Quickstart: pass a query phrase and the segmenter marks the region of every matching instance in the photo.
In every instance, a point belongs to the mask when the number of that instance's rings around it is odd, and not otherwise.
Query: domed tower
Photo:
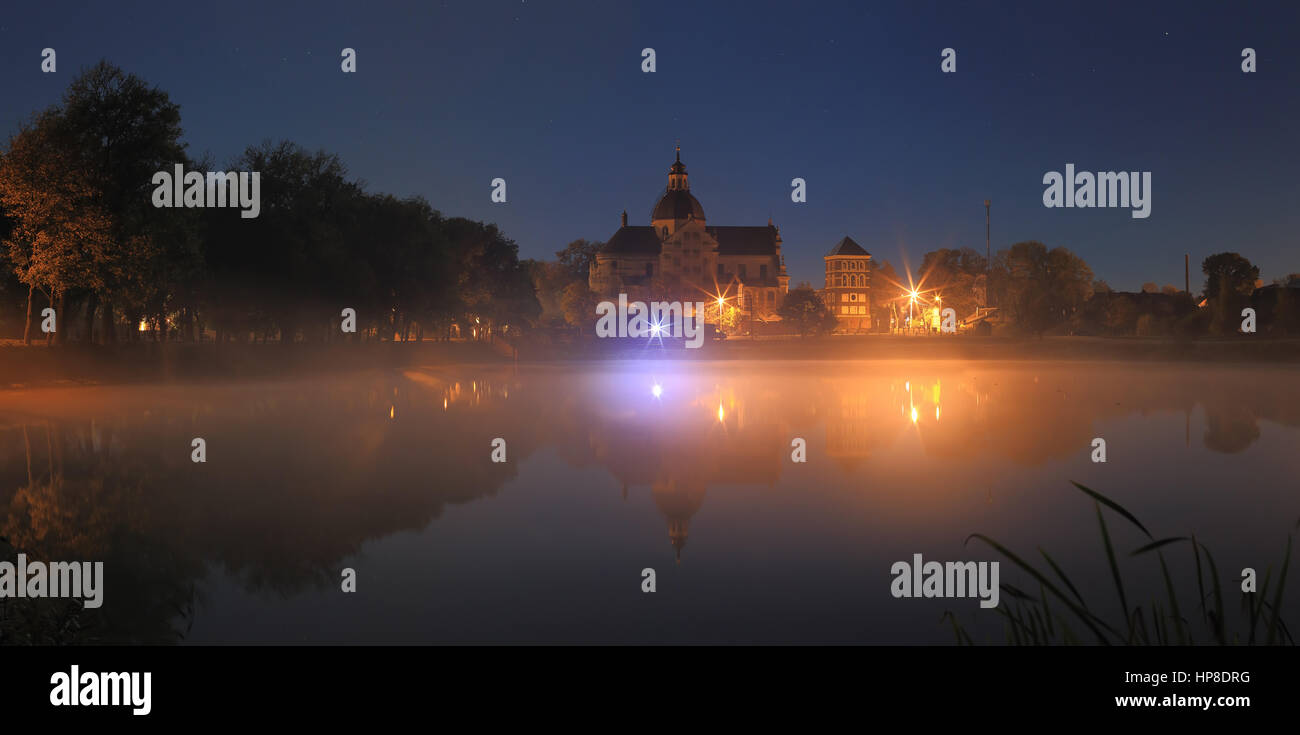
[[[651,221],[657,235],[664,241],[689,221],[697,221],[704,227],[705,216],[701,203],[689,192],[689,181],[685,166],[680,159],[680,146],[676,146],[676,162],[670,168],[668,186],[652,211]]]
[[[680,564],[681,554],[689,535],[689,523],[691,518],[700,508],[704,501],[706,491],[704,487],[695,483],[679,483],[676,479],[668,479],[655,482],[652,487],[652,498],[667,522],[670,542],[675,552],[675,559]]]

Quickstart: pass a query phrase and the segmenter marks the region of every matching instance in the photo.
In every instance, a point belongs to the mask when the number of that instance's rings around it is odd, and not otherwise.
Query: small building
[[[870,301],[871,255],[847,235],[824,256],[825,268],[825,286],[822,293],[825,303],[835,315],[839,323],[836,332],[861,332],[870,331],[872,327]]]

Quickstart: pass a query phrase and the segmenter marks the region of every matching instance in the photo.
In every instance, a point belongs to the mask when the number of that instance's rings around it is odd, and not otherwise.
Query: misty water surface
[[[1243,568],[1276,566],[1300,513],[1300,403],[1294,368],[953,362],[604,363],[529,367],[452,367],[255,383],[42,389],[0,394],[0,536],[38,558],[106,561],[105,595],[94,636],[109,640],[228,642],[742,641],[952,643],[952,628],[939,619],[949,609],[980,639],[1002,640],[999,618],[973,600],[893,599],[889,566],[920,552],[927,561],[1002,560],[993,550],[965,538],[980,531],[1029,556],[1047,548],[1102,613],[1118,614],[1091,501],[1069,484],[1075,479],[1123,503],[1158,537],[1195,533],[1212,549],[1229,593]],[[1153,558],[1122,560],[1134,603],[1165,595]],[[1149,540],[1111,515],[1112,538],[1123,555]],[[1181,589],[1195,590],[1189,549],[1167,553]],[[1037,590],[1004,560],[1001,581]],[[491,463],[492,439],[506,439],[508,462]],[[207,463],[191,462],[193,437],[207,440]],[[340,591],[342,569],[356,569],[358,592]],[[1286,606],[1293,627],[1300,580],[1292,579]],[[807,463],[791,462],[791,441],[807,441]],[[641,571],[657,570],[657,592],[641,592]],[[1095,437],[1107,441],[1107,463],[1090,461]]]

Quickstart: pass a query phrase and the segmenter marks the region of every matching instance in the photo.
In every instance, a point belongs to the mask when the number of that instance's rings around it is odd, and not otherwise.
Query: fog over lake
[[[649,361],[378,370],[300,380],[35,389],[0,393],[0,536],[35,558],[105,562],[103,607],[95,613],[94,639],[209,642],[775,642],[954,643],[953,629],[940,617],[950,609],[977,640],[1003,641],[1000,617],[973,599],[895,599],[889,569],[896,561],[1001,561],[1001,580],[1036,594],[1037,584],[970,533],[984,533],[1025,557],[1048,551],[1102,615],[1118,611],[1092,501],[1069,483],[1075,480],[1123,504],[1158,538],[1194,534],[1213,551],[1229,608],[1237,608],[1241,569],[1277,567],[1300,513],[1300,398],[1294,367],[1170,364],[954,362]],[[1112,513],[1107,519],[1132,605],[1166,596],[1156,559],[1128,554],[1151,540]],[[1164,552],[1188,610],[1197,604],[1190,546]],[[1300,584],[1289,584],[1282,611],[1294,628]],[[194,437],[206,440],[206,463],[190,461]],[[357,592],[340,591],[344,568],[356,570]],[[791,442],[806,439],[807,462],[792,462]],[[491,462],[492,441],[506,440],[507,462]],[[1107,462],[1092,462],[1093,439],[1105,439]],[[644,568],[656,570],[655,593],[640,590]]]

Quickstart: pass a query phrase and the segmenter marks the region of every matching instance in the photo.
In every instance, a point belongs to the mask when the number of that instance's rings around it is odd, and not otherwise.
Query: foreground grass
[[[1156,539],[1132,513],[1103,495],[1076,482],[1071,484],[1093,499],[1102,543],[1124,620],[1105,620],[1088,604],[1062,568],[1043,548],[1037,549],[1047,568],[1038,568],[984,534],[973,534],[966,539],[984,542],[1033,578],[1039,586],[1037,597],[1005,582],[999,587],[1011,600],[995,609],[1003,617],[1007,643],[1014,645],[1044,645],[1090,643],[1105,645],[1151,645],[1236,644],[1295,645],[1295,640],[1280,614],[1292,547],[1292,534],[1287,535],[1286,549],[1276,578],[1271,564],[1254,592],[1241,592],[1241,605],[1244,629],[1228,632],[1225,611],[1225,596],[1213,555],[1194,535]],[[1153,553],[1158,561],[1164,583],[1164,600],[1153,598],[1144,609],[1141,604],[1130,605],[1105,517],[1103,506],[1136,527],[1151,541],[1131,552],[1129,556],[1150,558]],[[1180,607],[1164,553],[1181,545],[1189,545],[1196,572],[1197,603],[1188,617]],[[959,645],[975,643],[950,611],[944,613],[943,619],[950,622]]]

